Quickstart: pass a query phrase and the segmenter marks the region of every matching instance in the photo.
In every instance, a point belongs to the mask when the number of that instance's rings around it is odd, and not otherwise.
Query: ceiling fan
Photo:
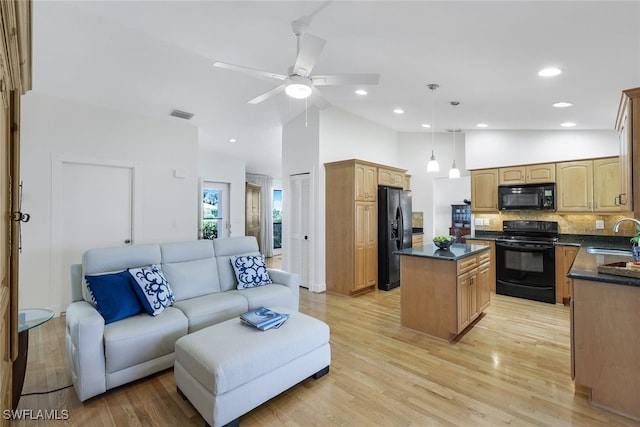
[[[311,75],[312,70],[326,42],[325,40],[307,33],[308,21],[303,18],[292,22],[292,30],[297,39],[297,55],[295,63],[289,70],[288,75],[273,73],[218,61],[213,63],[214,67],[243,72],[255,77],[272,79],[282,81],[282,84],[249,100],[248,104],[258,104],[283,91],[291,97],[298,99],[304,99],[312,95],[317,106],[323,109],[331,105],[315,86],[328,85],[376,85],[379,81],[379,74],[349,74],[327,75]]]

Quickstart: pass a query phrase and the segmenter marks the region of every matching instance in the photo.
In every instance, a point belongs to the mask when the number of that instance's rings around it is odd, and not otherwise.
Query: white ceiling
[[[34,0],[33,91],[82,102],[155,117],[166,117],[173,107],[196,114],[190,122],[199,127],[201,145],[246,159],[248,172],[280,176],[281,125],[305,110],[303,101],[289,100],[284,93],[256,106],[245,102],[279,84],[211,66],[216,60],[284,74],[296,57],[296,40],[290,22],[305,15],[314,15],[308,32],[328,41],[312,74],[380,73],[380,85],[368,87],[369,95],[360,98],[350,86],[320,87],[321,91],[333,105],[400,132],[431,132],[419,125],[430,122],[433,101],[436,132],[449,128],[476,129],[476,123],[487,122],[491,129],[555,130],[563,120],[578,123],[574,130],[613,129],[621,90],[640,86],[640,1],[495,1],[334,1],[330,2],[240,1],[68,1]],[[562,76],[543,79],[536,71],[551,64],[564,70]],[[567,109],[551,108],[552,102],[568,100],[576,105]],[[434,94],[425,87],[429,83],[441,84]],[[401,106],[407,113],[399,117],[391,110]],[[449,101],[461,102],[454,112]],[[228,138],[238,138],[238,143],[229,143]]]

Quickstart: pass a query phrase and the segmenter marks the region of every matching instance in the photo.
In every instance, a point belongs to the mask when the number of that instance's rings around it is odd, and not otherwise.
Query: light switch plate
[[[478,226],[482,226],[483,224],[483,218],[475,218],[474,221],[474,225]]]
[[[485,218],[483,219],[484,223],[483,225],[485,226],[489,226],[490,224],[490,218]]]
[[[604,221],[602,220],[596,220],[595,223],[595,228],[599,230],[605,229],[604,228]]]

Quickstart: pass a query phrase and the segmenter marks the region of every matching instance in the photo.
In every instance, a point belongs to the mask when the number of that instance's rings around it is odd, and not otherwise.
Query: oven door
[[[555,303],[555,249],[553,243],[496,240],[496,293],[551,303]]]

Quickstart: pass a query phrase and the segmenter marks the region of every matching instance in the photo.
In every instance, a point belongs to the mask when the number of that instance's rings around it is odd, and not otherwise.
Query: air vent
[[[190,120],[194,115],[193,113],[189,113],[181,110],[174,109],[170,112],[170,116],[171,116],[183,119]]]

